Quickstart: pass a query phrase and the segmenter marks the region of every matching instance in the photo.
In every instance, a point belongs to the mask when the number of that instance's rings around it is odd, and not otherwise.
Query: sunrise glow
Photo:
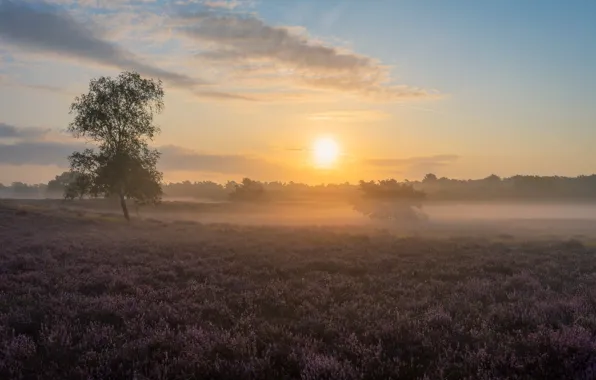
[[[316,167],[327,168],[332,167],[336,162],[339,156],[340,151],[339,146],[336,141],[332,138],[328,137],[323,137],[316,139],[313,145],[313,157]]]

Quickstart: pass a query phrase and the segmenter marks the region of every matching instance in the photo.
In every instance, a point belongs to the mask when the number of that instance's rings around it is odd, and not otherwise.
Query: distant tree
[[[411,185],[406,183],[400,183],[393,179],[381,180],[376,182],[372,181],[368,182],[364,181],[359,181],[359,187],[365,198],[374,199],[399,200],[409,199],[407,200],[420,200],[425,198],[425,192],[417,190]]]
[[[94,195],[89,193],[93,185],[93,180],[91,174],[79,172],[75,173],[73,172],[72,178],[70,182],[64,187],[63,192],[65,198],[70,200],[77,198],[82,199],[86,195]]]
[[[153,122],[154,113],[162,112],[164,91],[160,80],[144,79],[136,72],[123,72],[117,78],[103,77],[91,80],[88,93],[75,98],[70,110],[74,117],[68,128],[75,138],[86,138],[97,145],[97,150],[87,148],[82,152],[74,152],[69,158],[71,169],[82,181],[76,186],[79,194],[84,193],[94,196],[119,197],[124,217],[130,220],[126,199],[132,199],[138,204],[159,203],[162,195],[161,183],[162,175],[155,167],[161,154],[156,150],[150,149],[148,143],[159,133],[159,129]]]
[[[501,178],[498,176],[494,174],[491,174],[491,175],[485,178],[484,181],[489,182],[496,183],[501,181]]]
[[[427,183],[432,182],[436,182],[438,178],[437,177],[435,174],[431,173],[427,174],[426,174],[423,180],[423,182]]]
[[[27,192],[27,190],[29,187],[26,183],[15,181],[16,182],[12,182],[11,186],[14,192],[18,193]]]
[[[227,198],[229,192],[233,191],[233,189],[228,192],[225,191],[224,186],[212,181],[204,181],[191,183],[189,180],[177,183],[170,183],[163,186],[164,196],[177,197],[192,197],[200,199],[222,200]]]
[[[21,182],[14,182],[11,184],[11,188],[13,195],[14,196],[19,197],[24,196],[26,197],[37,196],[41,194],[38,194],[39,189],[38,186],[34,185],[29,185],[25,183]]]
[[[75,173],[69,171],[65,171],[59,175],[55,176],[55,178],[51,180],[47,183],[46,192],[49,194],[64,194],[65,190],[74,179]]]
[[[224,186],[224,190],[229,194],[233,193],[235,191],[239,184],[237,182],[233,181],[227,181],[225,185]]]
[[[353,202],[353,208],[357,211],[373,219],[391,220],[397,222],[415,222],[426,219],[426,215],[419,211],[426,196],[425,192],[415,189],[410,183],[400,183],[393,179],[376,181],[365,182],[367,181],[360,181],[359,186],[362,196]]]
[[[235,189],[230,195],[230,200],[239,201],[261,201],[266,199],[266,193],[262,184],[256,181],[254,181],[248,178],[244,178],[241,184],[236,184]]]

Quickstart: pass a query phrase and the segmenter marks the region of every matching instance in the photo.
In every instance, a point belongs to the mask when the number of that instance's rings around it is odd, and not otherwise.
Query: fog
[[[170,211],[168,206],[160,207],[161,211],[142,210],[140,215],[147,218],[174,221],[183,220],[204,223],[224,223],[244,225],[289,226],[352,226],[362,228],[382,229],[398,233],[413,233],[428,236],[499,236],[509,235],[522,238],[551,237],[564,238],[592,237],[596,228],[596,203],[504,203],[443,202],[426,204],[422,209],[430,219],[424,223],[394,223],[387,221],[372,220],[355,211],[348,204],[287,204],[253,205],[222,204],[207,208]]]
[[[203,223],[225,223],[245,225],[290,226],[351,226],[361,228],[370,228],[387,230],[391,232],[441,237],[456,236],[482,237],[507,236],[527,239],[544,238],[596,238],[596,203],[575,204],[571,203],[451,203],[429,203],[421,208],[429,217],[428,222],[416,224],[372,220],[355,211],[348,205],[343,204],[329,205],[271,205],[253,209],[244,209],[202,212],[196,211],[163,213],[158,217],[171,220],[190,220]]]
[[[217,202],[190,202],[186,199],[166,200],[157,207],[151,206],[138,209],[131,205],[131,214],[137,219],[146,219],[170,222],[181,221],[205,223],[220,223],[246,225],[289,226],[349,226],[391,230],[389,231],[448,236],[463,235],[470,236],[488,234],[505,234],[522,237],[535,236],[581,237],[596,237],[596,203],[548,202],[427,202],[421,209],[429,217],[428,221],[421,223],[397,223],[381,220],[372,220],[356,211],[349,204],[342,202],[278,202],[257,204],[253,203]],[[3,202],[13,202],[57,210],[75,210],[86,215],[113,215],[120,218],[121,212],[118,203],[101,200],[68,201],[52,199],[18,199]]]
[[[541,219],[547,219],[566,220],[589,219],[596,220],[596,203],[523,203],[517,202],[507,203],[481,202],[475,203],[470,202],[466,203],[432,203],[424,206],[425,212],[434,220],[493,220],[516,219],[528,219],[532,220]]]
[[[554,220],[559,221],[596,220],[596,203],[506,203],[443,202],[426,204],[422,208],[423,212],[427,214],[431,222],[449,222],[498,221],[517,220],[537,221]],[[258,220],[269,221],[276,223],[291,222],[309,224],[315,223],[336,224],[362,224],[367,219],[347,205],[341,204],[335,205],[310,205],[306,206],[294,205],[267,205],[257,209],[249,210],[237,210],[240,212],[209,213],[196,217],[211,219],[218,216],[222,219],[227,219],[236,223],[252,220],[251,216]]]

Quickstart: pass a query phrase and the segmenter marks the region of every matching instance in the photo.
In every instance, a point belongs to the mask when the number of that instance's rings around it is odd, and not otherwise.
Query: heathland
[[[0,379],[489,379],[593,379],[596,368],[596,251],[587,237],[521,236],[509,233],[479,234],[468,231],[438,234],[410,232],[406,234],[378,226],[250,225],[136,218],[127,224],[119,214],[99,214],[91,211],[5,201],[0,206]]]

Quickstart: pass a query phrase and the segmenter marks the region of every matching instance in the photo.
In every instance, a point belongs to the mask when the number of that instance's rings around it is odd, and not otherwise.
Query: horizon
[[[101,0],[91,1],[59,0],[0,1],[0,183],[46,183],[69,167],[65,157],[83,145],[63,132],[71,119],[68,110],[75,97],[86,92],[91,78],[116,75],[123,70],[135,70],[145,77],[164,80],[165,111],[155,119],[163,130],[154,143],[164,154],[158,166],[164,173],[164,182],[209,181],[221,183],[229,178],[253,178],[265,182],[340,183],[383,178],[422,178],[427,172],[452,179],[486,178],[488,172],[504,177],[527,175],[577,177],[596,168],[596,155],[590,143],[595,140],[596,100],[596,46],[590,41],[596,30],[591,15],[596,12],[596,3],[586,1],[525,3],[509,0],[490,4],[458,1],[394,2],[212,0],[178,1]]]
[[[360,181],[367,182],[377,182],[385,180],[395,180],[399,183],[424,183],[424,175],[423,178],[409,179],[398,179],[394,177],[390,177],[363,179],[351,182],[350,181],[336,182],[322,182],[314,183],[291,181],[282,181],[278,180],[268,181],[246,177],[232,179],[228,179],[223,181],[216,181],[205,179],[194,180],[188,179],[184,179],[177,181],[164,181],[161,185],[166,186],[181,184],[188,182],[192,185],[203,183],[212,183],[221,186],[225,186],[228,182],[240,184],[244,178],[247,178],[253,181],[264,184],[277,184],[288,185],[292,184],[299,185],[305,185],[309,187],[345,185],[354,186],[358,186]],[[443,180],[465,182],[483,181],[495,176],[501,181],[505,181],[512,180],[518,177],[525,178],[555,179],[568,180],[576,180],[584,178],[596,177],[596,172],[589,174],[582,174],[575,176],[564,176],[558,175],[546,176],[542,176],[530,174],[518,174],[506,177],[493,173],[483,177],[473,178],[462,178],[444,177],[436,176],[436,181]],[[30,186],[44,186],[65,172],[55,174],[50,180],[43,182],[29,182],[15,181],[8,183],[0,182],[0,186],[10,187],[15,183],[21,183]],[[434,173],[428,173],[426,174],[434,175]]]

